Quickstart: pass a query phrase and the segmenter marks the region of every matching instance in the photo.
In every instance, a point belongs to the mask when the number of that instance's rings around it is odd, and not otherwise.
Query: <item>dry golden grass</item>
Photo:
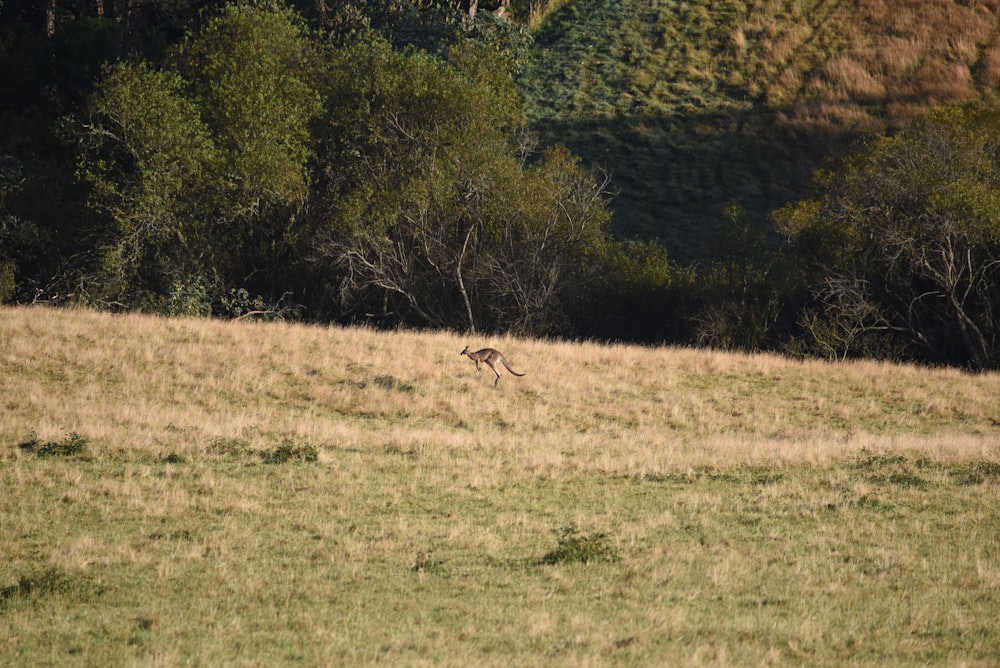
[[[478,341],[447,334],[155,318],[35,308],[0,309],[0,665],[563,665],[800,664],[816,665],[988,665],[1000,649],[995,613],[1000,602],[1000,438],[1000,376],[875,363],[831,364],[767,356],[501,338]],[[496,345],[526,377],[503,376],[498,386],[458,352],[466,345]],[[24,443],[65,442],[70,431],[87,441],[83,453],[46,457]],[[265,459],[285,445],[314,447],[318,459]],[[557,545],[570,555],[611,555],[598,560],[548,559]],[[560,538],[579,535],[582,548]]]
[[[446,333],[381,333],[360,329],[155,318],[37,309],[4,309],[0,329],[0,396],[4,396],[0,440],[9,447],[36,433],[41,440],[57,440],[74,431],[105,448],[147,452],[150,457],[195,454],[228,439],[259,449],[286,440],[310,442],[321,452],[374,448],[407,453],[439,448],[489,463],[499,457],[523,470],[613,470],[636,475],[703,466],[724,467],[781,463],[824,463],[865,451],[915,450],[940,459],[993,457],[1000,432],[1000,376],[869,362],[838,365],[763,355],[510,339],[473,340]],[[526,377],[504,375],[496,388],[488,369],[477,375],[473,363],[458,354],[465,344],[497,346]]]
[[[861,101],[879,98],[884,98],[885,90],[883,83],[869,72],[864,64],[853,58],[845,56],[840,56],[827,61],[823,67],[823,75],[831,81],[831,90],[839,89],[840,99]]]
[[[997,40],[997,2],[954,3],[945,1],[907,0],[865,0],[855,3],[828,0],[819,2],[792,22],[785,2],[757,2],[738,31],[761,38],[759,75],[768,81],[750,80],[749,89],[767,89],[769,105],[783,107],[796,126],[816,120],[815,106],[848,100],[865,105],[869,119],[861,125],[863,130],[880,129],[877,125],[898,125],[929,105],[969,101],[981,95],[972,72],[978,72],[979,85],[991,86],[995,76],[991,45]],[[851,106],[843,106],[848,116],[834,116],[831,124],[850,127],[858,120]],[[827,107],[835,114],[839,106]],[[819,118],[821,127],[829,122]]]

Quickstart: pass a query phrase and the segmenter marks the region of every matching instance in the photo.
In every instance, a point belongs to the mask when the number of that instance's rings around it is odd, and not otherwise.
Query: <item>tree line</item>
[[[1000,367],[996,310],[1000,302],[999,114],[989,104],[935,110],[892,137],[873,138],[817,176],[814,197],[791,203],[765,220],[750,220],[736,202],[727,205],[729,224],[717,240],[712,262],[681,266],[656,243],[615,239],[609,231],[614,177],[592,170],[563,146],[540,146],[526,120],[516,76],[530,49],[530,35],[522,25],[486,9],[517,13],[519,3],[382,1],[193,3],[37,2],[5,0],[0,8],[0,66],[7,94],[0,110],[8,134],[0,140],[0,301],[78,304],[179,315],[262,316],[420,327],[774,350],[839,359],[861,356],[951,364],[979,369]]]

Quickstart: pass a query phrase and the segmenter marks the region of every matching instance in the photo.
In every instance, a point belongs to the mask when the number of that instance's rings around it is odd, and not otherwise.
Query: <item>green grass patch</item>
[[[91,492],[70,505],[58,502],[64,486],[28,492],[36,479],[65,480],[70,461],[38,458],[3,467],[4,515],[9,531],[0,568],[0,632],[16,641],[0,645],[0,662],[144,663],[169,654],[175,661],[352,664],[388,661],[400,666],[433,663],[525,664],[556,662],[686,663],[709,655],[720,661],[799,663],[804,653],[810,665],[920,665],[950,661],[989,662],[1000,648],[1000,629],[991,621],[1000,602],[996,559],[1000,490],[996,484],[970,484],[947,467],[922,468],[930,484],[872,484],[871,474],[904,464],[896,454],[838,466],[716,471],[641,480],[590,474],[538,479],[512,472],[488,490],[460,482],[471,474],[459,456],[426,453],[417,461],[370,452],[364,457],[329,451],[326,467],[291,465],[275,478],[274,467],[228,467],[224,458],[185,464],[168,479],[165,464],[138,466],[109,455],[73,469],[75,489]],[[569,516],[610,530],[586,531],[558,519]],[[38,522],[38,504],[54,509]]]
[[[966,485],[976,485],[988,483],[1000,483],[1000,463],[989,461],[981,461],[979,462],[973,462],[957,467],[953,468],[949,471],[949,475],[957,484]]]
[[[102,595],[105,591],[105,587],[94,581],[93,577],[88,574],[71,574],[55,568],[50,568],[18,577],[16,583],[0,588],[0,609],[34,604],[47,597],[59,597],[63,599],[89,600]]]

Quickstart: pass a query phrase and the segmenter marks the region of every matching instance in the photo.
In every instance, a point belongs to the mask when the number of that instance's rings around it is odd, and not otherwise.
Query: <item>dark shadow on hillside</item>
[[[686,113],[682,116],[639,116],[570,122],[540,121],[535,126],[545,144],[564,143],[591,166],[609,172],[615,197],[612,203],[614,233],[622,238],[660,239],[674,259],[684,262],[713,258],[718,234],[726,218],[726,210],[735,204],[743,208],[752,224],[767,225],[768,214],[784,204],[810,195],[814,171],[823,165],[825,158],[849,144],[857,135],[843,130],[814,128],[805,130],[781,123],[775,115],[751,109],[741,112]]]

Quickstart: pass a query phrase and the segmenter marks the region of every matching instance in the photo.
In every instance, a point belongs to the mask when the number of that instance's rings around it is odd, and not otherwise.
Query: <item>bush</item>
[[[279,464],[298,461],[305,462],[316,462],[318,459],[318,453],[315,447],[308,445],[297,446],[289,441],[284,441],[274,449],[269,451],[261,451],[258,453],[264,463],[273,464]]]
[[[23,576],[14,584],[0,588],[0,610],[15,604],[19,601],[35,597],[54,596],[68,596],[80,599],[89,599],[102,595],[105,591],[105,587],[97,583],[85,574],[72,574],[51,567],[43,571]]]
[[[801,321],[818,344],[837,357],[869,352],[863,347],[872,344],[898,352],[910,347],[926,361],[961,365],[976,369],[997,368],[1000,363],[1000,330],[996,322],[1000,277],[1000,169],[996,161],[1000,145],[995,133],[1000,111],[987,107],[942,107],[916,119],[899,134],[868,143],[831,172],[818,175],[819,198],[789,206],[775,213],[775,224],[790,238],[789,257],[795,258],[814,298],[813,313],[822,313],[822,320]]]
[[[265,464],[281,464],[291,462],[314,462],[318,460],[318,451],[313,445],[296,445],[288,439],[284,440],[274,448],[269,450],[252,448],[247,440],[242,439],[228,438],[216,438],[209,445],[209,452],[233,459],[258,458]]]
[[[70,432],[65,440],[57,441],[41,442],[37,435],[32,433],[28,440],[19,445],[21,450],[39,456],[56,456],[69,457],[81,454],[88,444],[87,439],[74,432]]]
[[[540,562],[545,565],[553,565],[567,563],[615,562],[621,560],[616,550],[611,544],[606,533],[598,533],[590,535],[581,535],[579,529],[572,525],[562,527],[556,532],[559,537],[557,547],[544,555]]]
[[[206,317],[211,316],[211,300],[203,280],[197,277],[185,281],[176,280],[172,283],[165,310],[168,316],[183,316]]]

